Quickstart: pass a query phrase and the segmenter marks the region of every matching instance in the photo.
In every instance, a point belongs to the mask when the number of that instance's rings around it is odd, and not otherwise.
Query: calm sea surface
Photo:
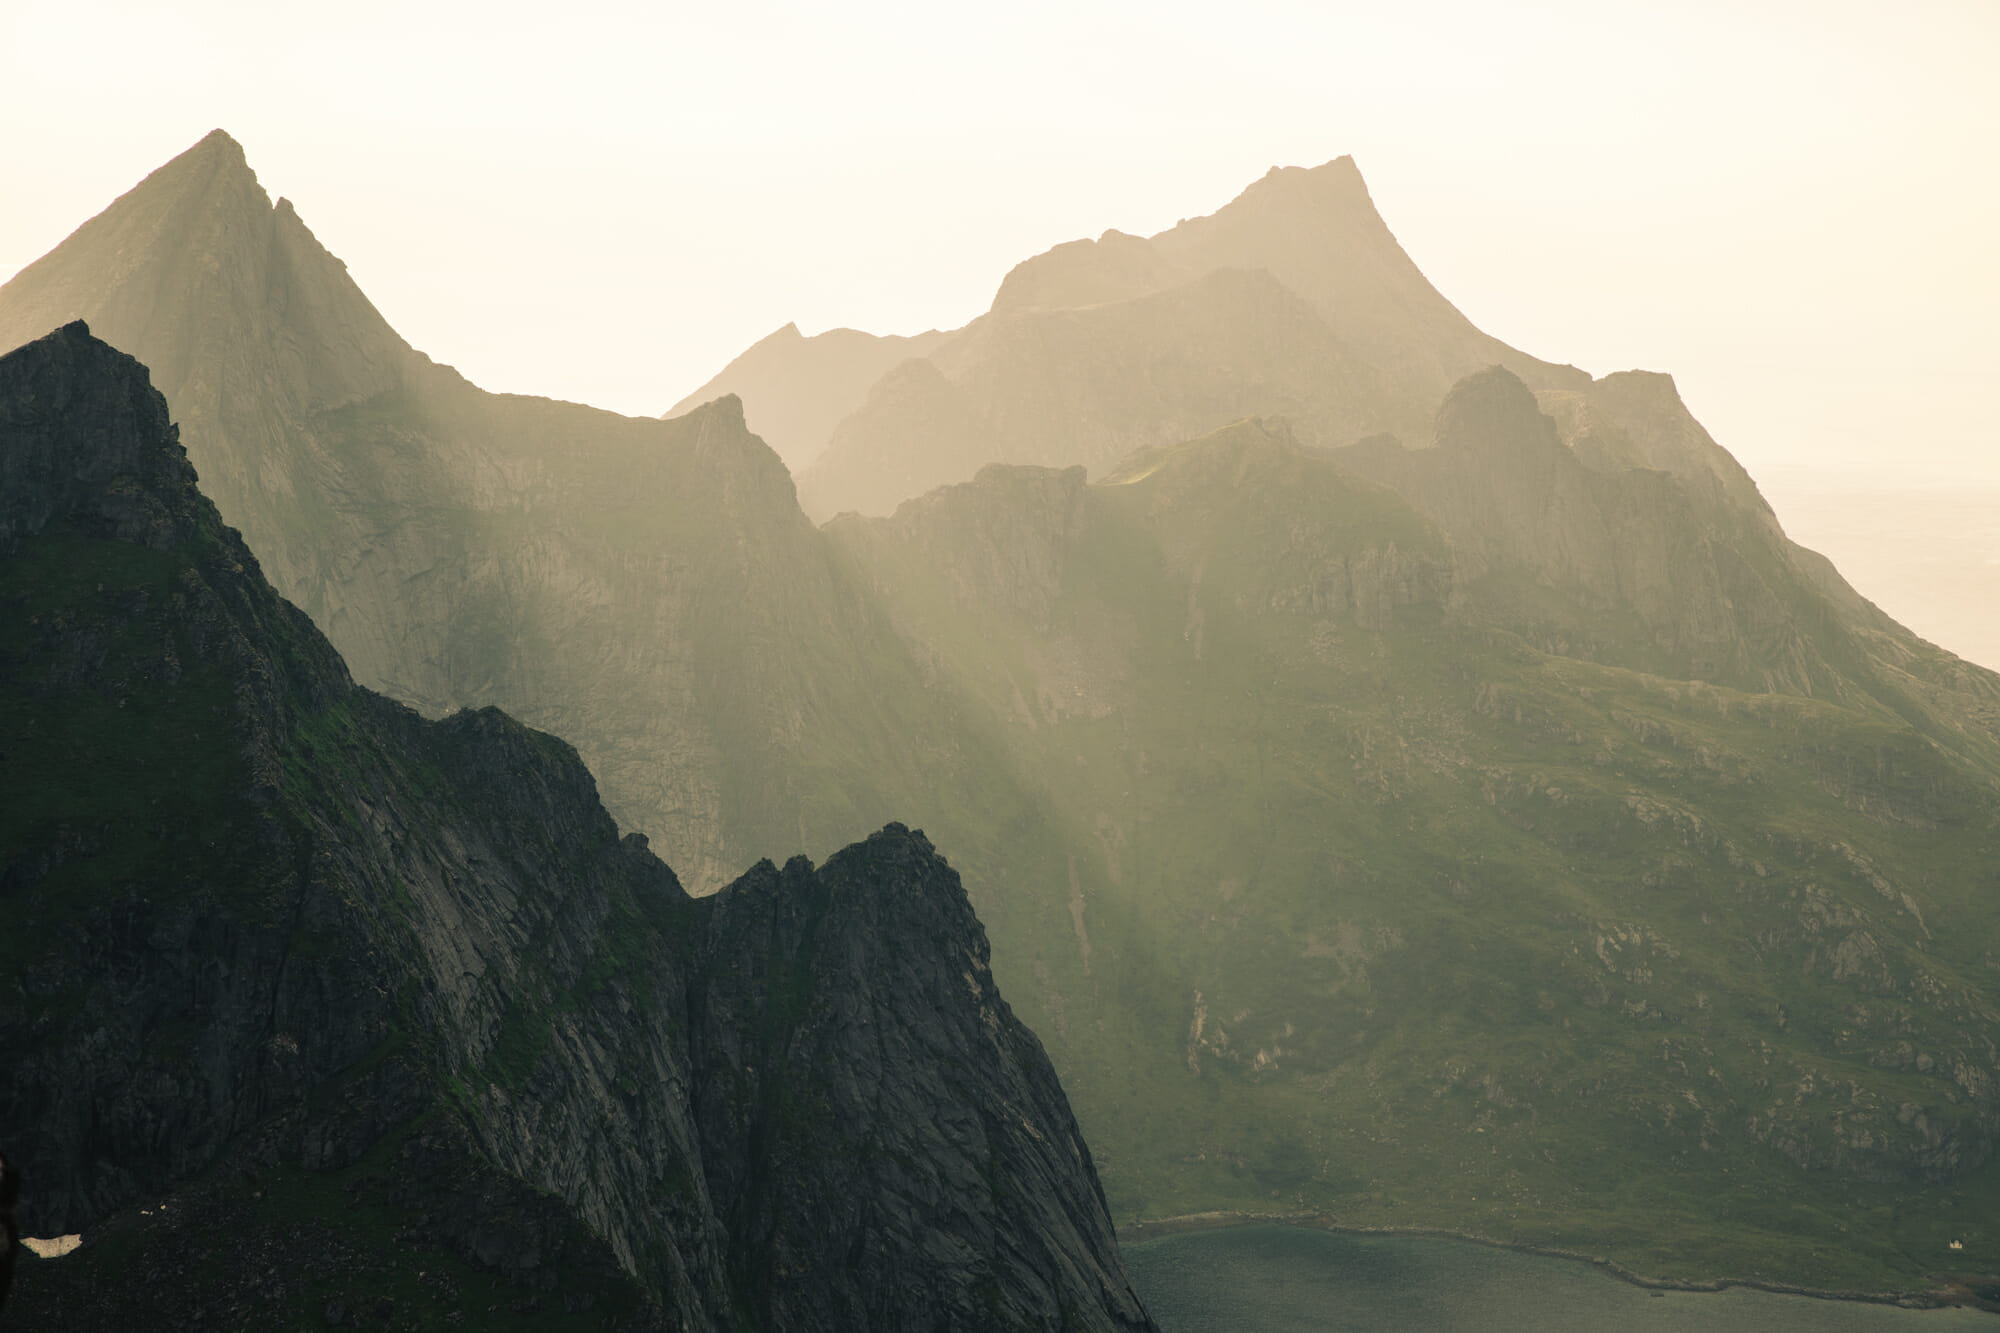
[[[1300,1333],[1336,1330],[1477,1330],[1481,1333],[1559,1333],[1563,1330],[1662,1330],[1710,1333],[1842,1333],[1883,1330],[1895,1333],[2000,1332],[2000,1317],[1962,1309],[1920,1311],[1741,1290],[1656,1295],[1580,1263],[1434,1238],[1358,1236],[1280,1225],[1256,1225],[1197,1231],[1123,1245],[1128,1271],[1164,1333]]]

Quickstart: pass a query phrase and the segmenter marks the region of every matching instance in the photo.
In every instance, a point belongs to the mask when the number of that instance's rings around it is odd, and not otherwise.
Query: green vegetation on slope
[[[845,520],[829,529],[874,574],[903,626],[1004,728],[1013,767],[1064,812],[1065,878],[1041,895],[1070,910],[995,928],[997,969],[1051,1046],[1124,1220],[1221,1209],[1322,1212],[1352,1225],[1428,1226],[1609,1255],[1638,1270],[1675,1276],[1742,1275],[1856,1290],[1918,1286],[1926,1273],[2000,1255],[2000,1207],[1983,1187],[1999,1118],[2000,960],[2000,778],[1980,737],[1954,747],[1927,707],[1856,666],[1840,700],[1747,691],[1538,650],[1448,591],[1450,548],[1396,497],[1248,427],[1132,461],[1094,488],[1038,470],[996,470],[877,522]],[[1034,597],[977,571],[1037,569]],[[1023,532],[1056,533],[1031,561]]]

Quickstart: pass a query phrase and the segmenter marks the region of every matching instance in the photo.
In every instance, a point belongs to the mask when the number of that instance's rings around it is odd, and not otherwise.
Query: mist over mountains
[[[799,475],[803,505],[817,519],[848,509],[880,514],[934,486],[968,478],[987,462],[1109,465],[1135,448],[1188,439],[1249,415],[1283,415],[1309,444],[1339,445],[1384,432],[1419,440],[1450,383],[1488,364],[1506,364],[1538,387],[1577,387],[1589,377],[1517,352],[1476,329],[1427,282],[1384,225],[1351,158],[1313,169],[1275,168],[1225,208],[1147,239],[1116,232],[1060,246],[1017,265],[1003,280],[989,313],[880,376]]]
[[[256,561],[203,495],[143,367],[73,323],[0,359],[0,698],[8,973],[17,980],[0,1015],[0,1132],[25,1181],[21,1222],[30,1234],[88,1233],[90,1249],[23,1284],[21,1316],[37,1326],[103,1327],[134,1320],[262,1326],[297,1318],[423,1326],[559,1312],[590,1328],[1152,1327],[1123,1273],[1091,1161],[1044,1051],[993,989],[986,940],[956,876],[921,834],[894,823],[825,863],[764,861],[720,893],[692,900],[637,833],[620,838],[573,749],[487,708],[432,722],[356,684],[325,639],[263,580]]]
[[[1050,1051],[1121,1222],[1228,1208],[1434,1228],[1603,1254],[1650,1272],[1876,1290],[1921,1285],[1952,1236],[2000,1244],[1992,1148],[2000,1127],[2000,680],[1899,627],[1786,535],[1754,483],[1655,373],[1590,374],[1514,351],[1477,330],[1427,282],[1377,214],[1352,160],[1273,171],[1224,208],[1148,239],[1111,232],[1024,261],[970,326],[910,339],[778,331],[657,422],[478,389],[402,342],[288,206],[268,201],[235,144],[219,132],[168,164],[0,290],[0,348],[75,319],[151,366],[204,487],[282,592],[321,627],[359,682],[430,715],[494,705],[575,745],[621,829],[640,832],[698,895],[800,849],[817,858],[899,820],[946,852],[992,938],[992,976]]]

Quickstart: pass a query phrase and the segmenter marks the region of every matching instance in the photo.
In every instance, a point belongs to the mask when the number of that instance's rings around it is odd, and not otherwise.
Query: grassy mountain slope
[[[1960,1234],[1984,1257],[2000,1242],[1989,1164],[2000,1119],[2000,920],[2000,769],[1990,711],[2000,680],[1958,663],[1956,687],[1905,669],[1936,650],[1850,627],[1810,580],[1661,471],[1608,474],[1578,467],[1518,380],[1494,371],[1453,392],[1417,505],[1272,428],[1249,422],[1179,447],[1143,451],[1093,486],[1079,472],[997,467],[874,521],[848,517],[829,526],[894,607],[899,626],[1005,720],[1011,751],[1076,825],[1071,932],[1034,941],[1050,1038],[1098,1145],[1115,1206],[1128,1218],[1223,1207],[1325,1213],[1354,1224],[1427,1225],[1615,1256],[1647,1272],[1755,1276],[1861,1290],[1921,1284]],[[1100,1038],[1099,1011],[1143,1014],[1143,1050]],[[1477,464],[1522,478],[1524,452],[1546,473],[1512,493]],[[1791,662],[1793,674],[1737,679],[1741,662]]]

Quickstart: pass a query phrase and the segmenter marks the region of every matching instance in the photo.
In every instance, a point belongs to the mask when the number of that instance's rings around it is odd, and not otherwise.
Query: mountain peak
[[[1188,219],[1152,238],[1155,253],[1167,261],[1199,271],[1221,267],[1264,268],[1310,303],[1342,339],[1383,366],[1406,401],[1435,403],[1458,377],[1493,362],[1505,363],[1537,387],[1578,387],[1589,379],[1573,368],[1549,365],[1522,354],[1479,331],[1429,282],[1397,241],[1376,206],[1352,156],[1343,155],[1315,167],[1276,167],[1212,215]]]
[[[102,303],[108,293],[158,257],[159,251],[176,249],[204,219],[230,218],[235,226],[271,211],[271,205],[237,141],[218,129],[154,170],[100,213],[82,224],[57,248],[22,270],[0,290],[0,347],[12,347]]]
[[[1343,155],[1314,167],[1292,166],[1274,166],[1262,177],[1245,188],[1227,208],[1241,207],[1254,201],[1268,204],[1281,202],[1287,206],[1340,205],[1348,208],[1363,207],[1372,215],[1376,211],[1365,182],[1352,156]]]
[[[255,191],[260,203],[269,208],[269,203],[240,143],[224,131],[218,128],[157,168],[112,205],[107,214],[132,200],[211,187],[219,181]]]
[[[0,539],[0,554],[54,522],[68,521],[118,540],[167,551],[194,534],[199,503],[194,472],[169,420],[166,405],[139,361],[99,340],[80,319],[0,357]]]
[[[224,460],[212,451],[233,447],[229,431],[215,429],[239,397],[222,393],[223,383],[283,385],[282,395],[302,411],[339,407],[371,398],[401,383],[413,354],[354,285],[341,262],[320,245],[287,199],[272,203],[235,139],[218,129],[167,162],[0,289],[0,349],[14,346],[73,319],[87,318],[100,337],[142,359],[203,454],[204,471],[233,522],[244,523],[244,478],[265,468],[268,450],[244,443],[238,456]]]
[[[732,392],[720,395],[698,406],[685,416],[698,420],[705,427],[713,426],[726,431],[746,432],[742,399],[738,394]]]
[[[197,152],[216,154],[225,154],[247,164],[247,159],[241,144],[220,127],[212,130],[181,156],[185,156]]]
[[[162,165],[71,234],[61,245],[17,274],[0,291],[0,348],[15,346],[69,320],[88,317],[105,338],[144,357],[163,386],[178,383],[184,357],[164,356],[149,334],[155,326],[171,324],[174,304],[186,300],[204,271],[188,258],[190,252],[207,256],[207,270],[234,278],[235,263],[249,239],[269,228],[272,206],[237,143],[219,129]]]

